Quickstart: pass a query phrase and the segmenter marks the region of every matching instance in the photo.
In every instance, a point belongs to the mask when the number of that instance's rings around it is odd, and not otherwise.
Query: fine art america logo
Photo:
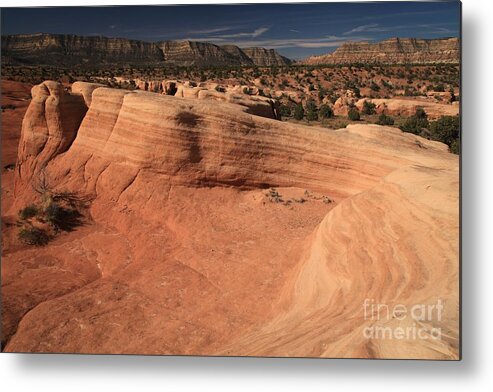
[[[363,304],[364,319],[373,323],[363,329],[363,334],[366,339],[391,339],[402,340],[429,339],[440,340],[442,332],[440,328],[433,327],[433,325],[442,320],[443,312],[443,305],[441,300],[439,299],[436,304],[416,304],[409,306],[402,304],[390,305],[383,303],[377,303],[375,300],[366,298]],[[393,320],[401,321],[406,326],[389,326],[387,323]]]

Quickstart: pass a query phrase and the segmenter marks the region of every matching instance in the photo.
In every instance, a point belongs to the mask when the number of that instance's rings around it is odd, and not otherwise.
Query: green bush
[[[18,214],[20,219],[23,220],[25,220],[33,217],[37,215],[38,211],[38,207],[36,205],[32,204],[31,204],[20,210]]]
[[[377,124],[382,125],[394,125],[394,120],[393,118],[382,113],[379,117],[377,121]]]
[[[304,110],[302,105],[301,104],[297,104],[294,110],[294,118],[297,120],[302,120],[304,117]]]
[[[449,147],[451,152],[455,154],[460,154],[460,141],[461,140],[457,139],[453,141]]]
[[[420,119],[427,119],[427,115],[425,111],[422,107],[417,107],[415,112],[415,116]]]
[[[423,129],[427,129],[429,127],[429,123],[426,112],[421,108],[418,107],[416,110],[414,115],[408,118],[405,122],[400,128],[402,131],[419,135],[422,133]]]
[[[18,238],[24,243],[30,245],[35,245],[39,246],[48,244],[49,238],[48,234],[43,230],[38,228],[32,227],[25,227],[20,230],[18,234]]]
[[[316,121],[318,118],[318,109],[314,101],[312,100],[308,100],[306,104],[306,119],[309,121]]]
[[[291,115],[291,108],[287,105],[281,105],[279,109],[279,114],[280,112],[281,117],[290,117]]]
[[[434,88],[434,91],[439,92],[443,92],[445,91],[445,87],[444,84],[440,83],[441,84],[437,84]]]
[[[377,92],[381,89],[380,88],[373,80],[370,87],[371,89],[372,90]]]
[[[366,115],[369,115],[376,114],[376,105],[373,103],[369,101],[365,100],[363,104],[362,113]]]
[[[44,210],[44,215],[47,222],[54,227],[57,227],[60,223],[63,212],[63,210],[59,205],[54,202],[51,202]]]
[[[348,112],[348,119],[352,121],[359,121],[360,119],[360,115],[358,109],[354,107],[352,107]]]
[[[429,129],[430,133],[430,137],[434,140],[439,141],[448,145],[452,153],[459,154],[459,147],[460,121],[459,116],[442,116],[437,120],[430,123]]]
[[[323,104],[322,104],[319,109],[319,117],[323,119],[332,118],[334,115],[332,108],[330,106]]]

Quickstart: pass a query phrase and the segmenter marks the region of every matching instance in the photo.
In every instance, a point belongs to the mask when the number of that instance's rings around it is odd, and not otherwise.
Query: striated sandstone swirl
[[[89,194],[93,199],[91,214],[98,230],[72,240],[70,235],[43,250],[58,249],[56,261],[72,272],[72,259],[99,268],[100,278],[87,271],[84,285],[75,281],[69,293],[45,296],[23,305],[9,302],[21,288],[8,284],[4,289],[12,332],[6,351],[295,356],[458,359],[458,159],[443,145],[392,128],[373,125],[353,125],[337,131],[288,124],[247,113],[247,108],[236,104],[95,87],[87,111],[69,148],[51,149],[52,143],[61,139],[56,134],[34,150],[20,149],[14,211],[34,197],[30,188],[31,177],[38,170],[37,155],[43,161],[54,188]],[[366,297],[385,304],[434,304],[439,298],[445,306],[444,318],[432,322],[444,332],[442,340],[381,340],[364,338],[362,331],[373,322],[364,319],[362,304]],[[38,136],[48,133],[36,124],[48,123],[45,113],[36,109],[40,99],[52,102],[62,118],[66,108],[54,98],[58,91],[47,82],[33,89],[33,104],[24,121],[21,146],[30,146]],[[328,206],[314,198],[290,207],[266,203],[262,188],[276,186],[284,193],[295,192],[329,195],[335,202]],[[22,252],[7,256],[6,266],[17,265]],[[388,319],[384,325],[409,326],[409,320]],[[67,96],[82,97],[80,87]],[[105,252],[103,244],[115,249],[114,255]]]

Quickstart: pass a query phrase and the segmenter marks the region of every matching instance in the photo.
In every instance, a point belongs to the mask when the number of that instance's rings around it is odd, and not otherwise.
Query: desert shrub
[[[18,234],[18,238],[24,243],[30,245],[35,245],[39,246],[46,245],[49,240],[49,235],[43,230],[39,228],[33,227],[22,227]]]
[[[83,216],[78,210],[78,209],[71,206],[65,206],[61,205],[54,201],[49,203],[43,211],[43,215],[44,221],[48,223],[57,231],[73,231],[77,227],[83,225]]]
[[[25,220],[33,217],[37,215],[38,213],[38,208],[36,205],[32,204],[31,204],[20,210],[19,210],[18,214],[20,219],[23,220]]]
[[[324,104],[320,106],[319,111],[319,117],[323,119],[332,118],[334,115],[332,108],[329,106]]]
[[[404,92],[404,96],[415,96],[416,94],[415,90],[413,89],[414,88],[406,87]]]
[[[381,82],[382,86],[388,89],[393,89],[392,83],[391,85],[389,82],[388,82],[382,79]]]
[[[280,112],[281,117],[290,117],[291,115],[291,108],[287,105],[281,105],[279,109],[279,114]]]
[[[16,106],[12,104],[7,104],[5,105],[1,105],[1,108],[2,112],[8,109],[15,110],[16,108]]]
[[[53,226],[53,227],[57,227],[60,223],[62,218],[63,213],[63,209],[57,203],[53,202],[51,202],[44,210],[44,215],[46,222]]]
[[[313,100],[309,100],[306,104],[306,119],[309,121],[314,121],[318,119],[318,110],[316,105],[314,101]]]
[[[370,86],[371,90],[374,90],[372,91],[378,92],[380,90],[380,86],[373,81],[372,82]]]
[[[348,119],[352,121],[359,121],[360,119],[360,115],[358,109],[354,107],[352,107],[348,112]]]
[[[427,119],[427,115],[425,111],[422,107],[417,107],[415,112],[415,116],[420,119]]]
[[[376,105],[373,103],[367,100],[365,100],[363,104],[362,113],[366,115],[371,115],[376,113]]]
[[[455,154],[460,154],[460,140],[459,138],[455,140],[454,140],[449,147],[451,152]]]
[[[459,152],[459,147],[460,121],[458,116],[442,116],[437,120],[430,123],[429,128],[430,134],[430,138],[441,142],[447,144],[452,152],[458,154]]]
[[[382,113],[379,117],[377,121],[377,124],[382,125],[394,125],[394,120],[393,118]]]
[[[419,135],[421,134],[423,130],[429,128],[429,122],[426,113],[423,108],[418,107],[414,115],[408,118],[405,122],[400,128],[402,131]]]
[[[305,114],[304,111],[303,107],[301,104],[297,104],[294,110],[294,118],[297,120],[301,120],[303,119]]]
[[[439,92],[444,92],[445,90],[445,86],[441,83],[434,86],[434,91]]]

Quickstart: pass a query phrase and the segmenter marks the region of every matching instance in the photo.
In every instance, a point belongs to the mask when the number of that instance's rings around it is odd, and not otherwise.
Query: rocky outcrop
[[[459,106],[451,104],[431,102],[423,100],[399,98],[377,99],[371,98],[373,99],[361,99],[354,104],[359,110],[363,110],[364,101],[369,101],[375,104],[376,113],[379,114],[383,113],[388,115],[408,117],[414,115],[417,108],[423,108],[430,119],[436,119],[442,116],[454,116],[459,114]],[[346,107],[346,115],[347,113],[347,105]]]
[[[371,64],[409,64],[452,63],[459,63],[460,59],[460,44],[458,38],[429,39],[401,38],[393,38],[374,43],[370,42],[346,42],[332,53],[324,55],[310,57],[302,61],[302,63],[311,65],[324,64],[352,64],[356,63]]]
[[[77,135],[77,131],[86,113],[88,107],[82,94],[72,94],[65,92],[61,84],[53,81],[46,81],[41,84],[33,87],[31,91],[32,99],[22,123],[21,139],[18,152],[18,176],[25,181],[29,181],[35,173],[42,169],[54,157],[68,150]]]
[[[191,85],[190,81],[182,82],[174,80],[150,81],[137,80],[136,85],[140,90],[164,94],[183,98],[216,100],[216,101],[233,103],[247,108],[247,112],[251,114],[263,117],[275,119],[281,119],[279,109],[280,105],[278,100],[258,95],[258,89],[239,85],[223,87],[224,91],[215,90],[218,84],[205,82],[201,83],[197,86],[195,84]],[[245,88],[252,92],[250,95],[243,92]],[[73,86],[79,86],[75,82]]]
[[[18,35],[2,36],[2,59],[4,63],[23,64],[43,64],[55,66],[88,66],[97,67],[110,64],[123,65],[127,64],[132,65],[160,65],[165,64],[185,66],[254,66],[289,65],[291,61],[274,51],[261,48],[251,48],[243,50],[233,45],[218,46],[211,43],[188,41],[178,41],[148,42],[118,38],[110,38],[98,36],[87,37],[72,35],[47,34]]]
[[[250,48],[243,48],[242,51],[252,60],[255,65],[260,66],[275,66],[286,65],[290,64],[290,60],[276,52],[275,50],[271,49],[267,49],[259,47],[252,47]]]
[[[365,101],[372,102],[375,106],[376,114],[384,114],[394,116],[399,116],[408,117],[414,115],[417,108],[423,108],[430,119],[436,119],[442,116],[454,116],[459,114],[459,106],[451,103],[434,102],[422,97],[369,98],[357,98],[352,90],[347,90],[344,94],[339,97],[333,105],[334,114],[340,116],[347,116],[350,108],[354,106],[362,113]]]
[[[190,99],[146,92],[95,88],[90,105],[68,149],[58,149],[44,166],[54,188],[91,196],[94,229],[87,228],[52,245],[56,257],[48,257],[49,245],[35,253],[17,252],[2,258],[3,310],[17,327],[4,351],[224,355],[457,359],[459,354],[459,293],[458,289],[459,187],[458,156],[448,153],[445,145],[391,128],[374,125],[354,125],[337,131],[285,123],[249,114],[244,106],[205,99]],[[386,305],[443,304],[445,317],[433,321],[433,326],[443,330],[444,339],[367,339],[362,331],[376,322],[364,318],[363,305],[365,297]],[[290,207],[266,202],[262,189],[272,186],[308,193],[320,192],[336,201],[328,205],[313,200]],[[25,124],[39,124],[38,134],[49,134],[48,123],[37,98],[26,115]],[[32,197],[31,181],[19,174],[14,213]],[[381,321],[382,327],[409,328],[411,319],[391,318]],[[52,96],[62,89],[49,83],[33,90],[36,96]],[[21,145],[32,145],[37,134],[23,131]],[[42,145],[32,152],[33,161],[47,156]],[[62,125],[61,133],[71,140],[74,127]],[[16,282],[16,275],[34,295],[28,296]],[[52,101],[63,119],[65,106]],[[19,159],[20,173],[24,172],[25,159]],[[18,272],[26,263],[30,274]],[[58,291],[44,292],[53,285]]]
[[[347,90],[346,92],[337,99],[333,106],[334,115],[347,116],[350,108],[352,106],[357,102],[357,98],[352,90]]]

